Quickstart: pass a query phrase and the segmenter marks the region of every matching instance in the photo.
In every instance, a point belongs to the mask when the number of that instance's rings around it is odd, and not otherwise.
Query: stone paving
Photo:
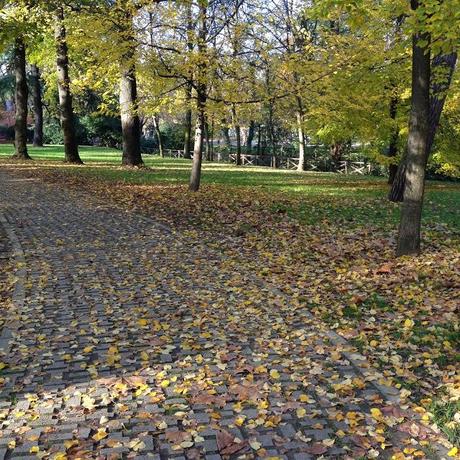
[[[0,212],[20,243],[25,259],[22,293],[10,322],[11,337],[0,358],[6,366],[0,373],[0,458],[129,458],[178,459],[265,458],[297,460],[315,458],[375,458],[402,446],[420,447],[411,431],[395,429],[408,421],[403,408],[398,405],[398,395],[383,385],[384,381],[353,349],[316,323],[306,310],[256,279],[252,274],[230,272],[221,256],[146,218],[109,205],[89,193],[72,191],[0,171]]]

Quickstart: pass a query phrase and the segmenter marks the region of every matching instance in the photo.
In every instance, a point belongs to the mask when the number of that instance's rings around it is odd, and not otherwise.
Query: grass
[[[384,178],[365,176],[347,176],[330,173],[307,172],[303,173],[260,167],[238,167],[224,163],[213,163],[205,162],[203,166],[202,184],[230,187],[249,187],[271,192],[280,199],[274,201],[272,208],[273,213],[285,213],[307,224],[314,224],[331,219],[340,224],[351,226],[372,223],[381,226],[395,227],[399,216],[399,206],[386,201],[387,185]],[[182,185],[188,182],[191,164],[189,160],[162,158],[150,155],[144,155],[144,160],[148,168],[136,170],[119,167],[121,160],[121,152],[113,149],[84,146],[80,147],[80,155],[87,166],[77,167],[61,163],[64,155],[62,146],[47,146],[43,148],[29,147],[29,153],[40,165],[57,166],[67,172],[104,181],[143,185],[157,184],[170,185]],[[425,223],[431,223],[435,228],[446,225],[452,228],[458,227],[460,220],[460,186],[454,183],[429,182],[424,211]],[[0,160],[5,161],[13,152],[13,145],[0,145]]]
[[[460,400],[452,401],[448,401],[436,400],[430,405],[429,410],[432,415],[433,413],[433,420],[443,432],[444,432],[451,443],[456,446],[460,446],[460,423],[455,423],[454,418],[456,414],[460,414]]]

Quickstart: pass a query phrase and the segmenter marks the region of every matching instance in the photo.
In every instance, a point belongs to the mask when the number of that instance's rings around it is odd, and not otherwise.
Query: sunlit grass
[[[226,163],[215,163],[203,162],[202,186],[244,187],[271,193],[274,197],[279,198],[280,203],[273,206],[275,212],[282,211],[306,223],[317,223],[325,219],[348,225],[367,223],[394,226],[399,216],[399,206],[389,202],[386,198],[388,188],[385,178],[378,177],[315,172],[300,172],[262,167],[239,167]],[[47,146],[43,148],[29,147],[29,153],[34,160],[23,167],[31,168],[36,167],[57,169],[84,177],[105,181],[137,185],[152,185],[179,186],[188,184],[191,166],[191,160],[166,158],[150,155],[143,155],[146,168],[133,169],[121,167],[121,154],[119,150],[98,147],[80,146],[80,154],[86,165],[82,167],[63,163],[64,155],[62,146]],[[425,223],[435,226],[447,225],[455,229],[460,225],[460,186],[456,183],[430,182],[426,196],[424,216]],[[13,145],[0,145],[0,164],[6,164],[13,153]]]

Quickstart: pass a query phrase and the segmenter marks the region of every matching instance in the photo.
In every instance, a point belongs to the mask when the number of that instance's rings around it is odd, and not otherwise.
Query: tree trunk
[[[255,133],[255,122],[252,120],[251,119],[250,124],[248,129],[248,133],[246,141],[246,150],[248,154],[251,154],[252,152],[252,144],[254,139]]]
[[[214,132],[215,126],[214,115],[211,120],[210,139],[211,158],[211,161],[214,161],[215,155],[215,151]]]
[[[304,114],[302,100],[297,96],[297,103],[298,107],[297,114],[297,125],[299,145],[299,160],[297,168],[298,171],[305,171],[305,150],[306,146],[304,128],[303,129],[304,118]]]
[[[34,128],[33,147],[43,147],[43,106],[40,73],[39,69],[36,65],[32,65],[31,68],[32,86],[33,100],[34,122]]]
[[[330,152],[332,160],[333,161],[335,170],[338,170],[340,162],[342,159],[344,147],[344,144],[340,142],[334,142],[330,147]]]
[[[388,157],[393,159],[397,156],[398,150],[399,131],[396,123],[397,109],[399,101],[397,97],[393,95],[390,102],[390,117],[394,125],[392,128],[388,152]],[[398,168],[398,163],[390,163],[389,167],[389,171],[388,184],[392,185],[395,179]]]
[[[192,170],[189,189],[192,191],[198,191],[199,189],[201,177],[201,169],[203,149],[204,142],[205,120],[205,108],[202,102],[198,101],[197,114],[195,133],[194,150],[193,157]]]
[[[270,145],[270,151],[272,155],[272,167],[276,167],[276,157],[277,151],[275,131],[274,122],[274,114],[273,101],[269,99],[269,106],[268,129],[268,133]]]
[[[184,147],[184,158],[191,159],[192,139],[192,110],[190,106],[192,97],[192,87],[187,84],[186,93],[186,99],[187,107],[185,119]]]
[[[257,146],[257,155],[260,155],[261,153],[261,139],[262,131],[262,127],[259,123],[258,127],[258,131]]]
[[[131,166],[142,166],[143,162],[140,149],[140,140],[141,134],[137,103],[137,85],[135,71],[135,67],[132,61],[128,61],[128,65],[122,69],[122,73],[120,83],[120,106],[122,130],[123,151],[122,158],[122,165]]]
[[[154,116],[153,118],[153,122],[155,131],[157,138],[159,150],[159,154],[162,159],[164,156],[163,141],[160,129],[158,116]]]
[[[211,161],[212,155],[211,144],[210,133],[210,129],[209,122],[206,118],[205,125],[205,131],[206,151],[206,159],[207,161]]]
[[[198,51],[201,58],[197,66],[197,83],[196,87],[197,99],[197,117],[195,133],[195,139],[192,169],[189,186],[189,190],[195,192],[199,190],[201,178],[201,170],[205,128],[206,118],[207,89],[206,82],[206,61],[207,47],[206,43],[207,31],[207,1],[199,0],[199,20],[198,43]]]
[[[430,55],[426,48],[419,45],[420,41],[427,42],[430,38],[425,34],[418,33],[413,36],[412,77],[412,99],[405,167],[405,185],[397,245],[397,256],[403,255],[418,254],[420,250],[420,232],[426,168],[428,156],[428,146],[430,103]],[[412,0],[412,9],[418,8],[418,0]]]
[[[20,35],[15,41],[14,54],[15,86],[15,153],[14,157],[19,159],[26,160],[31,159],[28,153],[27,146],[27,127],[28,107],[27,103],[28,99],[28,91],[26,69],[26,53],[25,44],[23,39]]]
[[[130,10],[124,10],[124,15],[120,22],[121,29],[124,33],[125,41],[128,45],[120,63],[121,68],[120,91],[119,97],[122,129],[123,152],[122,157],[122,165],[129,166],[142,166],[143,162],[141,154],[141,127],[138,109],[137,82],[135,61],[136,47],[133,35],[133,19]]]
[[[241,128],[238,120],[236,108],[235,104],[232,104],[232,110],[231,108],[232,118],[232,122],[234,130],[235,130],[237,147],[236,156],[236,165],[239,166],[242,164],[241,151]]]
[[[429,158],[442,112],[445,102],[448,90],[450,86],[455,69],[457,60],[457,53],[454,52],[449,54],[436,56],[433,60],[432,65],[433,74],[437,74],[437,69],[443,69],[438,72],[445,76],[442,80],[433,84],[430,99],[429,120],[429,124],[427,144],[427,159]],[[399,202],[403,201],[405,187],[406,167],[405,163],[406,159],[406,154],[400,163],[388,197],[390,201]]]
[[[231,143],[228,126],[224,126],[221,131],[224,138],[224,144],[226,148],[231,149]],[[228,121],[224,119],[223,122],[224,123],[226,124],[227,122]]]
[[[63,7],[58,9],[56,19],[55,34],[57,54],[57,71],[58,85],[61,127],[63,132],[65,155],[65,161],[70,163],[83,164],[79,155],[75,126],[74,117],[72,96],[70,87],[69,66],[68,50],[66,38],[66,30],[63,23],[64,17]]]

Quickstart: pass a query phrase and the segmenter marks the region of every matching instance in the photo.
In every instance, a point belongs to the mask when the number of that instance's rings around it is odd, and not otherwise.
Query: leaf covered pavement
[[[438,435],[429,427],[430,417],[410,400],[414,395],[427,399],[442,382],[454,390],[454,346],[446,336],[438,353],[446,358],[438,362],[428,339],[418,343],[419,310],[396,304],[393,294],[404,278],[411,283],[409,261],[387,263],[383,238],[380,247],[372,246],[364,228],[334,239],[336,246],[327,243],[330,229],[323,224],[320,234],[289,219],[284,213],[271,213],[261,193],[254,202],[236,193],[230,201],[236,208],[225,207],[214,190],[189,199],[188,215],[178,189],[167,198],[152,189],[91,184],[105,200],[80,191],[32,182],[10,180],[6,191],[2,191],[2,209],[17,227],[28,261],[27,295],[24,310],[16,313],[21,325],[12,343],[12,352],[1,359],[7,366],[2,375],[2,445],[8,455],[20,451],[46,458],[104,457],[155,455],[165,458],[221,458],[234,457],[297,458],[422,457],[429,453]],[[424,276],[429,302],[422,301],[433,319],[423,330],[434,336],[441,319],[447,323],[455,321],[455,280],[446,277],[443,286],[431,284],[432,271]],[[422,383],[415,391],[403,389],[401,403],[393,404],[378,391],[379,385],[394,387],[411,378]],[[418,259],[417,270],[452,270],[445,257]],[[198,223],[194,210],[212,194],[216,203]],[[173,229],[173,233],[138,214],[153,211]],[[331,340],[330,326],[349,339],[347,344]],[[238,199],[245,217],[234,220]],[[231,228],[231,238],[218,233],[221,227]],[[272,289],[283,285],[286,296]],[[371,367],[358,352],[367,353]],[[411,355],[401,353],[410,343]],[[352,364],[362,362],[360,371]],[[130,209],[136,203],[138,215]],[[419,298],[414,290],[412,303]]]

